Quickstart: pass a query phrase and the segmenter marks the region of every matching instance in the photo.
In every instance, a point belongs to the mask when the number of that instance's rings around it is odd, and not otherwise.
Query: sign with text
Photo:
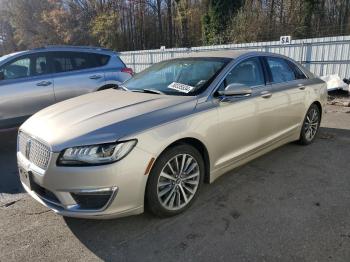
[[[292,39],[291,36],[280,36],[280,44],[291,44]]]

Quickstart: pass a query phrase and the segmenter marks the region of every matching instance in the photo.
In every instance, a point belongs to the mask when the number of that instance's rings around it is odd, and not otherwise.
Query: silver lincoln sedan
[[[39,112],[27,120],[19,129],[17,154],[20,178],[24,188],[33,198],[61,215],[86,218],[112,218],[143,213],[146,206],[153,214],[163,217],[175,215],[189,208],[199,194],[202,183],[210,183],[228,171],[284,144],[295,141],[305,145],[313,142],[319,128],[327,95],[325,83],[299,64],[284,56],[268,53],[240,51],[195,52],[187,57],[160,62],[137,74],[118,88],[85,95],[55,104]]]

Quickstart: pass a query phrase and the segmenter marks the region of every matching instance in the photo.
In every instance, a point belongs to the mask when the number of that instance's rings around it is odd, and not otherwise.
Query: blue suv
[[[30,116],[41,109],[60,101],[87,93],[114,87],[128,79],[132,76],[133,71],[125,65],[116,52],[107,49],[90,47],[50,46],[47,47],[14,53],[0,57],[0,129],[9,128],[18,126]]]

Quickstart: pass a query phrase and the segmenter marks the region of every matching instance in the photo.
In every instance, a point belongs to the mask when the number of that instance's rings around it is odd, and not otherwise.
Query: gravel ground
[[[185,213],[179,216],[167,219],[158,219],[147,213],[142,215],[114,220],[100,221],[63,218],[42,206],[22,192],[17,176],[15,153],[15,132],[0,132],[0,261],[100,261],[266,261],[350,261],[350,175],[349,171],[350,135],[350,108],[329,105],[317,140],[310,146],[301,146],[294,144],[288,144],[235,170],[230,172],[212,184],[204,186],[196,203]]]

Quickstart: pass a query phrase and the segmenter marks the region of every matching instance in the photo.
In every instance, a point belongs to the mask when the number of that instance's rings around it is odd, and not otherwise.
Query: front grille
[[[21,154],[32,163],[37,166],[43,169],[46,169],[49,163],[51,152],[49,146],[48,146],[41,142],[37,140],[22,132],[20,132],[18,136],[18,149]]]

